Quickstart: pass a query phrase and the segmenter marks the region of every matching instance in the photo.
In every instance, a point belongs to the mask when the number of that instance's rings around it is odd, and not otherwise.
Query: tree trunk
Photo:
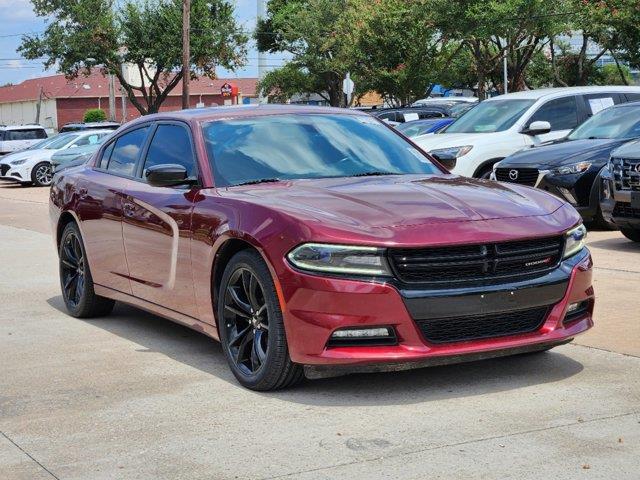
[[[612,54],[615,64],[621,79],[624,85],[629,85],[629,83],[626,77],[625,73],[622,69],[616,56]]]

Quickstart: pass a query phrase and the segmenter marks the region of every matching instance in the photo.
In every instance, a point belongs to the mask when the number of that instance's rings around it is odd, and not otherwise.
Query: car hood
[[[628,143],[624,145],[612,152],[612,156],[620,157],[628,159],[640,159],[640,140],[636,140]]]
[[[611,151],[622,144],[630,140],[621,139],[586,139],[582,140],[564,141],[542,146],[522,150],[506,158],[499,163],[497,167],[506,168],[513,166],[530,166],[541,169],[583,161],[595,161],[606,162]]]
[[[482,231],[481,221],[510,219],[510,223],[494,224],[500,234],[512,234],[508,231],[523,217],[549,216],[565,205],[563,201],[543,191],[512,184],[506,184],[451,175],[405,175],[397,176],[345,178],[290,181],[217,190],[221,196],[255,204],[260,207],[274,209],[307,224],[323,229],[336,229],[350,234],[363,233],[391,241],[401,239],[393,231],[419,229],[443,240],[440,229],[432,227],[439,225],[462,223],[475,224],[467,230]],[[531,231],[520,233],[531,236]]]
[[[51,151],[44,149],[36,149],[34,150],[23,150],[6,155],[0,158],[0,163],[4,163],[7,164],[12,161],[25,159],[29,159],[33,157],[44,158],[49,158]]]
[[[444,148],[471,145],[475,145],[481,142],[487,141],[496,141],[495,133],[441,133],[441,134],[417,136],[411,139],[422,148],[427,151],[439,148]]]

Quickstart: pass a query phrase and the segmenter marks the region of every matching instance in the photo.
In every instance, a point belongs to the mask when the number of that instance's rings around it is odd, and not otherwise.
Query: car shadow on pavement
[[[615,250],[621,252],[640,252],[640,243],[634,242],[624,237],[620,233],[620,237],[610,238],[599,240],[591,241],[588,243],[588,247],[593,248],[597,248]]]
[[[374,405],[422,403],[450,398],[471,397],[495,392],[515,390],[536,385],[557,382],[577,374],[584,370],[581,363],[559,352],[546,352],[478,361],[454,365],[432,367],[398,372],[359,374],[315,380],[308,380],[297,386],[287,390],[254,394],[278,398],[285,401],[316,406]],[[77,319],[142,346],[145,350],[159,353],[237,386],[239,386],[229,369],[218,342],[196,331],[144,311],[118,303],[110,316],[93,319]],[[57,296],[46,300],[53,308],[66,313],[61,296]]]

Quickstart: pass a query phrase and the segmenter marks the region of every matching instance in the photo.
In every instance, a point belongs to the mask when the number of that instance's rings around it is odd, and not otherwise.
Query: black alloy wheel
[[[244,386],[251,389],[263,391],[280,389],[293,385],[303,379],[303,370],[301,366],[292,362],[289,356],[287,340],[279,302],[271,274],[265,262],[257,251],[248,249],[241,251],[232,257],[224,270],[217,294],[217,315],[220,338],[225,356],[234,376]]]
[[[255,375],[263,365],[267,356],[269,329],[269,318],[263,290],[256,276],[249,270],[245,268],[238,268],[231,276],[227,285],[224,300],[224,322],[227,333],[227,344],[236,365],[244,374]]]
[[[61,266],[61,277],[63,294],[66,302],[71,308],[77,308],[85,290],[85,261],[80,242],[75,232],[70,232],[65,238],[62,245],[60,258]]]
[[[67,224],[61,236],[59,248],[59,269],[62,294],[65,305],[70,315],[81,318],[101,316],[109,314],[113,308],[115,301],[95,294],[93,281],[87,260],[86,253],[80,232],[76,223],[72,222]]]

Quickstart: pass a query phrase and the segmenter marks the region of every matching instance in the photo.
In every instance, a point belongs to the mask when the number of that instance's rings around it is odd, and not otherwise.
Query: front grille
[[[397,278],[403,283],[416,284],[437,288],[451,287],[461,284],[465,286],[488,284],[504,279],[517,280],[539,275],[555,268],[561,260],[564,242],[562,237],[548,237],[536,239],[497,243],[412,249],[389,249],[389,262]]]
[[[611,160],[610,166],[613,177],[616,190],[621,191],[640,191],[640,172],[638,169],[640,164],[640,160],[633,160],[613,157]]]
[[[613,217],[624,218],[629,218],[640,219],[640,209],[631,207],[629,203],[616,202],[614,206],[613,213],[612,212]]]
[[[538,176],[538,169],[532,168],[497,168],[495,172],[497,181],[516,183],[529,186],[535,186]]]
[[[8,164],[0,164],[0,175],[5,176],[8,171],[9,171],[10,167]]]
[[[515,335],[533,332],[539,329],[545,321],[549,307],[545,306],[530,309],[507,312],[437,319],[417,320],[416,322],[426,340],[431,343],[451,343]]]

